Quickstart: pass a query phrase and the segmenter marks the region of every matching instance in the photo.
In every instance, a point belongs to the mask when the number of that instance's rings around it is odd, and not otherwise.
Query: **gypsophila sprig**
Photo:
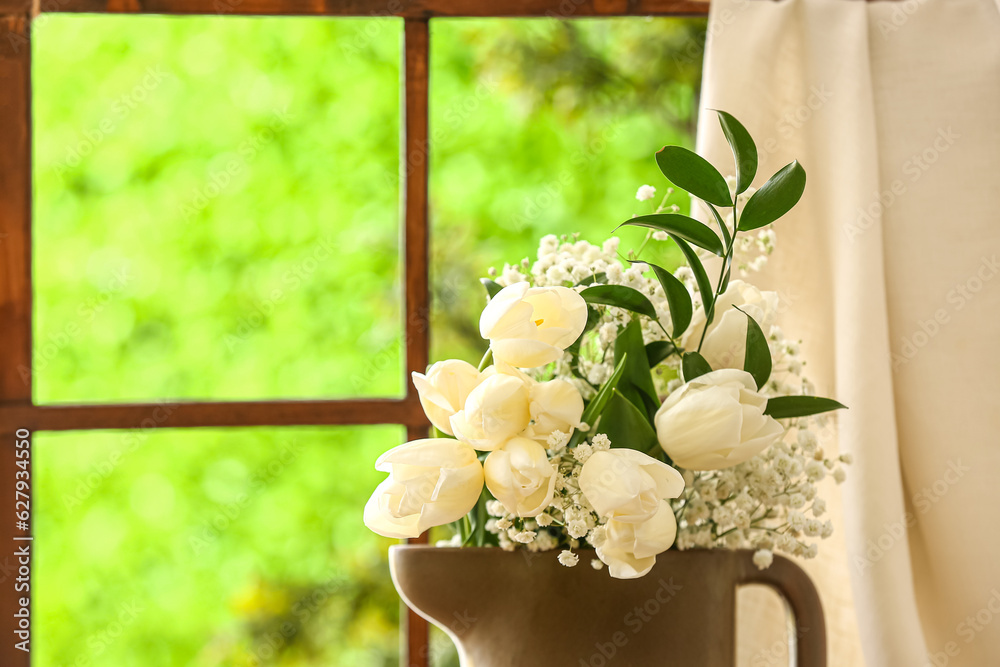
[[[779,325],[779,315],[789,304],[744,280],[763,266],[778,244],[771,223],[794,206],[805,188],[805,170],[793,161],[757,189],[751,186],[757,163],[756,149],[738,120],[719,112],[739,166],[738,178],[703,169],[691,170],[691,152],[664,149],[655,158],[661,173],[692,196],[705,223],[666,203],[673,189],[656,206],[657,187],[643,183],[634,196],[650,210],[621,224],[647,229],[640,247],[623,251],[616,236],[595,244],[574,235],[544,235],[533,260],[527,258],[488,270],[486,303],[478,327],[489,348],[478,368],[462,360],[442,360],[413,378],[424,411],[442,437],[403,444],[380,457],[376,468],[389,474],[365,507],[365,525],[388,538],[414,538],[433,526],[451,525],[455,535],[443,545],[492,545],[508,551],[550,552],[566,568],[579,565],[582,549],[595,549],[589,564],[617,578],[637,578],[651,571],[657,555],[670,548],[752,549],[756,567],[770,567],[776,552],[811,559],[834,530],[822,493],[827,479],[843,483],[850,455],[826,456],[822,436],[832,427],[829,411],[844,407],[832,400],[813,397],[798,339],[788,337]],[[676,244],[687,261],[672,271],[643,259],[643,251],[659,243]],[[717,257],[718,277],[708,276],[705,254]]]

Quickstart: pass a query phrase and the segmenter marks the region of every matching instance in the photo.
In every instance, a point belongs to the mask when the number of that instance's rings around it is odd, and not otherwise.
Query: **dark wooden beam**
[[[411,371],[425,371],[429,357],[430,313],[428,195],[429,129],[428,110],[430,41],[428,20],[424,18],[406,18],[404,26],[404,42],[401,78],[403,112],[400,167],[403,211],[404,285],[407,384],[409,395],[416,400],[417,395],[410,379]],[[429,663],[429,623],[412,610],[407,609],[402,629],[405,634],[406,654],[402,663],[408,667],[427,667]],[[427,426],[408,427],[408,441],[429,436]],[[425,534],[410,543],[427,542]]]
[[[708,0],[399,0],[41,0],[41,12],[63,12],[226,15],[313,15],[328,16],[428,18],[435,17],[542,17],[571,18],[578,17],[707,15]],[[23,12],[32,4],[23,0],[0,0],[0,12]]]
[[[67,430],[204,427],[277,426],[309,425],[398,424],[427,428],[428,423],[418,401],[411,399],[362,399],[358,400],[309,400],[222,402],[161,402],[134,404],[68,405],[46,405],[42,406],[7,404],[0,405],[0,424],[33,430]]]
[[[31,398],[31,201],[30,22],[26,11],[0,15],[0,403],[28,404]],[[0,416],[0,489],[4,510],[0,519],[0,541],[5,545],[0,554],[0,633],[5,639],[0,645],[0,664],[11,667],[29,667],[29,653],[18,649],[15,645],[23,639],[15,634],[28,619],[14,616],[30,613],[30,582],[26,574],[34,549],[30,536],[30,518],[20,526],[14,511],[26,508],[26,504],[15,507],[16,500],[29,500],[32,470],[26,459],[17,457],[30,454],[30,447],[23,424]]]
[[[406,380],[410,396],[416,396],[410,377],[411,371],[425,372],[429,357],[430,315],[428,194],[429,129],[428,112],[429,78],[429,26],[427,20],[406,19],[404,30],[404,50],[402,70],[403,112],[401,139],[400,179],[402,193],[403,225],[402,237],[405,317],[404,326],[406,345]]]
[[[0,402],[28,402],[31,398],[31,202],[32,198],[31,169],[30,55],[28,14],[17,15],[0,15]]]

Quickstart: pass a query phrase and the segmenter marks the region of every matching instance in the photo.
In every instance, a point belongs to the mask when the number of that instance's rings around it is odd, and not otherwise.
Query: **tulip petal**
[[[540,340],[524,338],[509,338],[505,339],[491,339],[491,347],[495,358],[515,366],[523,368],[535,368],[557,360],[563,355],[563,350]]]

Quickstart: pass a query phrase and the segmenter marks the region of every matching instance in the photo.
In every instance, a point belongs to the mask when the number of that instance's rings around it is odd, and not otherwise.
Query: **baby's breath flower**
[[[570,536],[575,539],[579,539],[584,537],[589,533],[590,529],[586,522],[582,520],[576,520],[570,522],[567,527],[567,531]]]
[[[817,498],[813,500],[812,508],[812,512],[814,516],[821,516],[826,510],[826,501],[821,498]]]
[[[567,567],[573,567],[577,565],[579,561],[579,556],[575,553],[569,550],[563,550],[558,556],[559,563]]]
[[[534,531],[522,530],[510,536],[513,541],[524,544],[527,544],[531,542],[536,538],[536,534]],[[513,529],[507,533],[509,533],[515,530]]]
[[[546,443],[551,450],[559,450],[565,447],[569,440],[570,435],[559,430],[554,430],[547,438]]]
[[[592,449],[595,451],[605,451],[610,449],[611,443],[609,437],[605,434],[601,433],[594,436],[591,443]]]
[[[773,552],[767,549],[760,549],[753,554],[753,564],[762,570],[767,568],[773,563]]]
[[[646,201],[655,197],[656,189],[653,185],[643,185],[638,188],[635,198],[639,201]]]
[[[593,449],[590,444],[582,443],[573,450],[574,458],[582,464],[589,460],[593,453]]]

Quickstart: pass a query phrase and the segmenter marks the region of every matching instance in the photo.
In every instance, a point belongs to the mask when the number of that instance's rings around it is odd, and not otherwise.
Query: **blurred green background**
[[[35,232],[35,398],[37,402],[304,397],[398,396],[404,392],[399,265],[399,80],[402,22],[394,19],[337,20],[43,15],[34,32]],[[132,666],[397,665],[399,606],[384,563],[388,541],[370,534],[361,523],[361,506],[382,476],[371,467],[378,454],[406,437],[401,427],[176,430],[40,434],[35,439],[37,666]],[[483,295],[477,280],[489,268],[533,256],[540,235],[578,233],[600,243],[622,219],[650,209],[633,198],[642,183],[665,187],[651,156],[663,143],[693,144],[705,27],[703,19],[433,20],[431,102],[432,358],[478,358],[485,346],[476,331]],[[454,664],[448,640],[435,635],[434,663]],[[642,231],[626,230],[623,247],[638,244]]]

